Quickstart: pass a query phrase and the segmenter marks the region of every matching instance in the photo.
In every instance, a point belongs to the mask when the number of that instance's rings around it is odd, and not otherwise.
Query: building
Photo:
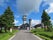
[[[20,29],[27,29],[28,26],[29,28],[29,24],[27,23],[23,24],[20,26]]]
[[[42,24],[38,24],[33,27],[35,28],[43,28]]]

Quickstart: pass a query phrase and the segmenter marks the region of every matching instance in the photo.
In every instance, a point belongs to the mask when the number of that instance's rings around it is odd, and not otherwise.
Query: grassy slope
[[[53,40],[53,32],[45,32],[44,29],[34,29],[30,31],[35,34],[36,35],[37,35],[42,38],[46,40]]]
[[[7,40],[17,32],[19,30],[13,30],[13,32],[11,34],[10,32],[4,33],[0,33],[0,40]]]

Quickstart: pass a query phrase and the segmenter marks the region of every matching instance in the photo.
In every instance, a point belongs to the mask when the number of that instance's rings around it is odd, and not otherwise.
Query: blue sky
[[[45,10],[51,18],[52,24],[53,22],[53,0],[26,0],[28,1],[24,0],[0,0],[0,15],[2,15],[7,7],[10,6],[12,11],[14,12],[14,22],[16,26],[19,25],[21,25],[23,23],[22,18],[23,14],[26,14],[27,16],[27,23],[29,18],[30,19],[31,17],[32,21],[31,20],[32,23],[30,24],[34,25],[40,23],[41,23],[41,17],[43,9],[45,9]],[[28,3],[27,4],[27,2],[28,2]],[[26,11],[25,12],[25,10],[26,10]]]

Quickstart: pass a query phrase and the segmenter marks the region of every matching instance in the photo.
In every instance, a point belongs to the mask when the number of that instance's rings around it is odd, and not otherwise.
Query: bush
[[[44,29],[34,28],[36,29],[32,29],[31,31],[32,33],[39,32],[44,32]]]
[[[47,31],[52,32],[53,30],[52,26],[48,27]]]
[[[53,32],[48,32],[50,31],[47,32],[43,30],[45,29],[37,29],[39,28],[31,30],[33,34],[34,32],[35,35],[39,35],[40,37],[45,39],[48,40],[50,39],[53,40]]]

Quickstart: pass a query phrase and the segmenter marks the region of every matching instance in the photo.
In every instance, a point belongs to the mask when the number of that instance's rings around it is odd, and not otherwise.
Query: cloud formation
[[[34,26],[41,23],[41,20],[32,20],[31,23],[32,26]]]
[[[26,13],[26,16],[29,12],[34,10],[38,12],[39,11],[39,7],[42,1],[43,0],[17,0],[16,2],[17,4],[18,12],[25,15]]]
[[[43,0],[48,3],[52,3],[53,1],[53,0]]]
[[[48,13],[53,13],[53,3],[50,3],[49,6],[48,10],[47,8],[46,11]]]
[[[49,4],[53,3],[53,0],[15,0],[16,2],[17,7],[18,11],[20,14],[24,14],[25,15],[26,13],[26,16],[29,12],[34,10],[34,11],[38,12],[39,10],[39,8],[42,2],[44,1],[46,2],[42,5],[45,6],[47,4],[51,5]],[[9,2],[9,0],[0,0],[0,6],[1,6],[8,4],[4,2]],[[47,11],[49,10],[48,8]]]
[[[45,1],[49,6],[48,10],[47,8],[46,11],[48,13],[53,13],[53,0],[45,0]]]
[[[19,21],[18,20],[14,20],[14,24],[16,25]]]
[[[18,11],[20,14],[24,14],[25,15],[26,13],[26,16],[29,12],[35,10],[33,11],[39,12],[39,10],[40,6],[43,1],[45,2],[43,5],[43,7],[47,6],[45,5],[50,5],[50,3],[53,3],[53,0],[18,0],[16,1],[17,5]],[[44,9],[45,8],[43,8],[43,9]]]
[[[52,25],[53,24],[53,20],[51,20]]]

